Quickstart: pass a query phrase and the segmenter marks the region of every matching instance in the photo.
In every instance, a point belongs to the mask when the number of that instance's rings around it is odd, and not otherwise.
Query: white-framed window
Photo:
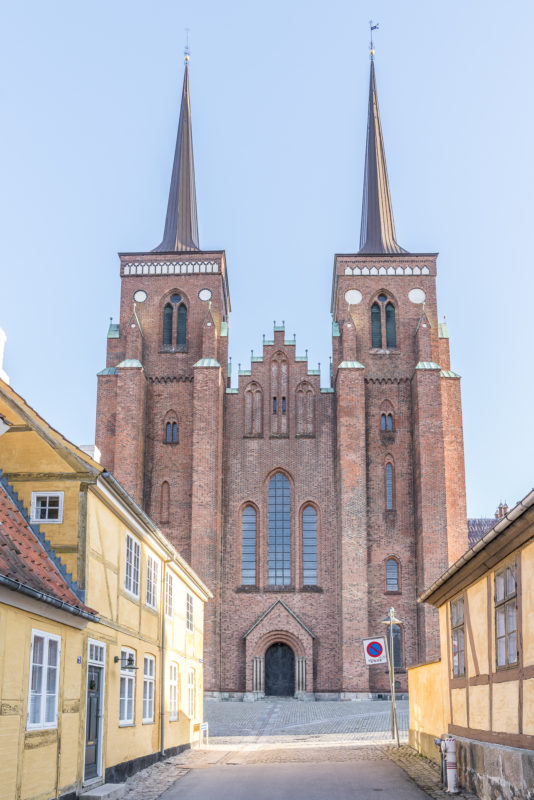
[[[179,674],[178,670],[178,666],[175,662],[171,662],[169,666],[169,721],[176,721],[178,718],[178,678]]]
[[[194,718],[195,714],[195,673],[194,669],[189,669],[188,672],[187,700],[188,714],[189,718]]]
[[[64,492],[32,492],[31,497],[31,523],[37,523],[58,524],[62,523],[63,513],[63,506]]]
[[[88,661],[93,664],[101,665],[105,665],[105,644],[99,642],[95,640],[88,639]]]
[[[146,593],[146,604],[153,609],[157,608],[158,589],[159,577],[159,563],[157,559],[148,554],[147,559]]]
[[[154,702],[155,680],[155,661],[154,657],[149,655],[144,657],[144,669],[143,692],[143,723],[149,723],[154,722]]]
[[[186,593],[186,628],[189,632],[194,630],[193,603],[193,597],[190,593]]]
[[[59,636],[37,630],[32,630],[30,658],[30,672],[28,698],[27,729],[57,728],[57,721],[59,671],[61,640]]]
[[[167,571],[165,574],[165,615],[172,617],[173,613],[173,606],[174,584],[174,578],[171,572]]]
[[[134,725],[134,720],[135,675],[135,671],[127,666],[129,661],[135,665],[135,651],[123,647],[121,651],[120,694],[119,725]]]
[[[140,544],[131,534],[127,533],[126,538],[125,572],[124,585],[125,590],[139,598],[140,548]]]

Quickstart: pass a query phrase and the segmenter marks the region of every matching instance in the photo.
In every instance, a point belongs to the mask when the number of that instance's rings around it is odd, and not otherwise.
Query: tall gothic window
[[[178,443],[178,427],[177,422],[173,421],[168,421],[165,425],[165,443],[172,444]]]
[[[283,353],[277,353],[273,358],[271,362],[271,392],[272,400],[271,433],[274,435],[281,435],[285,436],[288,432],[287,398],[288,396],[288,363],[287,359]]]
[[[286,476],[277,472],[270,480],[268,495],[268,583],[272,585],[289,585],[291,581],[291,523],[290,500],[290,483]]]
[[[241,579],[242,585],[256,585],[256,510],[251,506],[246,506],[242,513],[242,568]]]
[[[303,585],[313,585],[317,584],[317,514],[315,509],[311,505],[304,508],[302,515],[302,553]]]
[[[385,471],[386,505],[386,510],[393,510],[394,506],[394,470],[391,462],[386,463]]]
[[[164,306],[163,313],[163,346],[173,348],[173,330],[176,330],[176,349],[185,353],[187,340],[187,308],[180,294],[175,293],[170,297],[170,301]]]
[[[172,325],[173,309],[171,304],[167,304],[164,308],[163,317],[163,345],[168,346],[172,345]]]
[[[391,592],[395,592],[399,591],[399,566],[397,560],[394,558],[389,558],[386,563],[386,591]]]
[[[393,431],[393,415],[389,413],[389,414],[382,413],[381,416],[381,427],[380,425],[382,431]]]
[[[401,626],[397,624],[393,624],[393,660],[395,669],[402,669],[402,633]]]
[[[387,294],[381,293],[371,307],[371,331],[372,347],[378,349],[397,348],[396,323],[396,314],[395,307],[392,301],[388,299]]]

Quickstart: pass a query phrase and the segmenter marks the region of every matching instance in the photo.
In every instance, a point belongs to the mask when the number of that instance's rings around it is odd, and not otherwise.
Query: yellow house
[[[534,489],[420,596],[419,602],[427,602],[440,610],[441,661],[409,669],[410,743],[421,752],[436,760],[439,752],[433,742],[434,736],[451,735],[457,740],[457,759],[460,784],[484,798],[534,796]]]
[[[54,606],[48,598],[29,596],[27,582],[19,581],[20,586],[9,585],[9,573],[3,583],[0,557],[0,800],[47,800],[51,797],[75,797],[93,784],[119,782],[137,770],[189,746],[202,718],[202,691],[203,606],[210,596],[209,590],[118,482],[87,454],[73,445],[44,421],[13,389],[0,379],[0,464],[2,489],[6,492],[50,563],[50,574],[59,570],[66,591],[81,609]],[[40,680],[43,706],[49,705],[49,715],[32,722],[30,698]],[[35,662],[34,652],[52,647],[57,663]],[[43,676],[47,670],[57,686],[47,694]]]

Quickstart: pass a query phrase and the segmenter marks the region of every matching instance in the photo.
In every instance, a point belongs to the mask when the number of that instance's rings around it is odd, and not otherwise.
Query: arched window
[[[262,432],[262,391],[260,386],[256,383],[252,383],[245,389],[245,435],[259,436]]]
[[[165,424],[165,435],[164,440],[166,444],[174,444],[178,443],[178,426],[176,421],[169,420]]]
[[[314,435],[314,393],[310,384],[304,382],[297,387],[296,394],[296,411],[297,435]]]
[[[242,516],[242,566],[241,579],[242,585],[256,585],[256,510],[251,506],[247,506],[243,509]]]
[[[304,508],[302,515],[302,559],[303,581],[304,585],[317,585],[317,514],[315,509],[311,505]]]
[[[160,505],[160,523],[168,523],[169,519],[170,490],[168,481],[164,481],[161,486]]]
[[[177,346],[181,348],[185,348],[186,344],[187,328],[187,310],[186,306],[182,302],[178,307],[177,334]]]
[[[395,592],[399,591],[399,566],[397,560],[394,558],[389,558],[386,563],[386,591],[391,592]]]
[[[380,427],[382,431],[385,431],[386,429],[386,422],[387,422],[386,418],[386,414],[381,414],[381,422]]]
[[[382,348],[381,314],[380,306],[376,301],[371,308],[371,317],[372,339],[372,348]]]
[[[167,304],[164,308],[163,315],[163,346],[172,346],[172,326],[173,308],[171,304]]]
[[[268,584],[273,585],[289,585],[291,581],[291,534],[290,487],[289,480],[282,473],[277,473],[270,479],[268,494]]]
[[[386,510],[393,510],[394,506],[394,472],[392,463],[388,462],[385,469],[386,506]]]
[[[402,633],[401,626],[397,624],[393,624],[393,661],[395,669],[402,669]]]
[[[284,353],[281,352],[274,355],[271,361],[271,390],[272,402],[271,433],[274,435],[287,435],[288,431],[287,405],[288,387],[288,363]]]
[[[395,313],[395,309],[392,303],[388,302],[385,309],[386,335],[386,346],[389,348],[396,348],[396,334]]]
[[[393,416],[392,414],[388,414],[387,417],[387,429],[388,431],[392,431],[393,429]]]

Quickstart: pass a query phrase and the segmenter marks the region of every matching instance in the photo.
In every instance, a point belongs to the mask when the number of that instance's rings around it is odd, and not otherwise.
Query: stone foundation
[[[456,737],[457,747],[458,780],[461,786],[475,793],[483,800],[514,800],[519,797],[523,800],[534,800],[534,751]]]

